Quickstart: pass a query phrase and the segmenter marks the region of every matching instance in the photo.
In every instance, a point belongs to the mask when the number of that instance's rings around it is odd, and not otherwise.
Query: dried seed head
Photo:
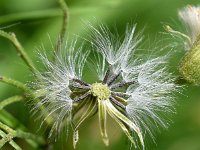
[[[50,61],[46,57],[42,57],[42,60],[47,70],[42,73],[38,72],[36,86],[37,93],[45,93],[41,96],[38,96],[41,100],[36,108],[41,106],[47,109],[47,113],[44,114],[46,118],[52,115],[54,123],[50,135],[52,135],[53,131],[60,133],[62,128],[66,125],[73,124],[74,126],[74,137],[73,141],[75,147],[78,141],[78,130],[80,125],[88,118],[98,112],[100,129],[103,141],[108,146],[107,121],[107,115],[117,122],[123,131],[134,145],[136,147],[141,145],[144,150],[144,135],[148,131],[152,137],[152,131],[155,124],[165,127],[167,127],[165,118],[162,117],[158,114],[162,113],[173,112],[173,97],[172,93],[177,90],[173,80],[175,80],[167,71],[165,65],[168,56],[155,58],[144,61],[143,57],[136,57],[135,51],[142,38],[134,33],[135,29],[135,25],[127,28],[124,39],[121,41],[118,36],[114,38],[110,31],[104,26],[100,26],[100,31],[93,27],[91,27],[94,35],[92,46],[94,43],[96,49],[93,61],[92,66],[97,73],[97,77],[93,84],[86,83],[87,79],[83,79],[84,73],[83,68],[87,67],[89,59],[87,58],[88,53],[75,46],[75,43],[70,46],[69,49],[63,49],[66,53],[61,53],[55,57],[55,61]],[[135,133],[136,136],[132,137],[132,132]],[[81,108],[86,106],[86,110]]]

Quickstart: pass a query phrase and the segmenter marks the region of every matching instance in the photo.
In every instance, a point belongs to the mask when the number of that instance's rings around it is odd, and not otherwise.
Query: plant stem
[[[4,108],[6,106],[12,103],[20,101],[24,99],[24,97],[19,95],[15,96],[14,96],[6,99],[0,102],[0,110]]]
[[[15,131],[4,124],[0,122],[0,128],[7,132],[9,134],[5,135],[7,134],[3,135],[3,137],[0,141],[0,148],[7,142],[9,141],[10,143],[15,136]],[[5,133],[3,132],[2,132],[0,133]]]
[[[6,124],[12,128],[18,129],[27,130],[25,126],[18,121],[15,117],[5,110],[3,109],[1,110],[0,111],[0,121]]]
[[[9,141],[14,138],[16,137],[26,139],[24,140],[31,139],[33,141],[34,141],[41,145],[45,144],[45,142],[43,138],[35,135],[31,133],[26,132],[19,130],[16,131],[4,124],[0,122],[0,128],[7,132],[9,134],[5,136],[7,136]],[[3,139],[0,141],[0,147],[4,145],[1,144],[4,142]]]
[[[17,150],[22,150],[12,139],[11,137],[7,135],[1,130],[0,131],[0,135],[2,138],[0,141],[0,148],[7,142],[9,141],[9,143],[12,147],[13,145],[13,149],[14,148]]]
[[[41,137],[33,134],[31,133],[26,132],[19,130],[17,131],[16,132],[16,137],[22,138],[25,139],[31,139],[33,141],[37,142],[38,144],[43,145],[45,144],[45,140]]]
[[[11,41],[12,43],[15,47],[18,53],[18,54],[27,65],[30,69],[33,73],[35,71],[35,67],[32,61],[29,57],[20,43],[17,38],[15,34],[13,33],[8,33],[4,31],[0,30],[0,36],[1,36]]]
[[[0,76],[0,82],[6,83],[10,85],[14,86],[26,92],[30,93],[31,91],[26,85],[18,81],[4,76]]]
[[[61,29],[58,40],[56,44],[56,46],[55,50],[57,51],[59,48],[63,43],[65,36],[68,22],[69,18],[69,13],[67,5],[65,1],[66,0],[58,0],[58,2],[63,12],[63,20]]]
[[[26,131],[29,130],[14,117],[8,112],[6,110],[2,109],[1,111],[0,109],[0,121],[12,128],[20,130]],[[38,147],[38,144],[34,141],[29,139],[25,139],[27,142],[28,143],[33,147],[36,148]]]
[[[0,76],[0,82],[6,83],[10,85],[12,85],[24,91],[29,97],[33,98],[35,102],[39,103],[39,101],[35,96],[33,92],[24,84],[18,81],[8,78],[4,76]],[[53,119],[52,118],[48,118],[46,121],[49,126],[51,124]],[[40,110],[44,113],[46,113],[44,106],[42,105],[40,108]]]

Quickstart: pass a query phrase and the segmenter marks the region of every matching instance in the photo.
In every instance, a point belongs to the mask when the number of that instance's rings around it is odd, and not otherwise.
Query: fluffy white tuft
[[[131,26],[127,26],[125,34],[123,39],[121,39],[118,35],[114,35],[106,26],[102,25],[99,26],[100,29],[98,30],[92,26],[90,26],[90,27],[92,31],[93,43],[95,46],[98,52],[100,52],[103,56],[107,60],[108,64],[112,65],[113,72],[116,74],[122,69],[124,69],[129,60],[129,58],[134,52],[138,44],[141,42],[142,38],[138,35],[135,34],[135,31],[136,25]]]
[[[102,53],[95,51],[97,50],[93,50],[92,53],[92,57],[94,58],[90,59],[91,65],[90,65],[92,70],[94,70],[96,74],[96,75],[98,78],[98,80],[102,81],[106,73],[106,72],[108,65],[107,60],[106,62],[105,56],[101,54]]]
[[[136,123],[143,133],[144,135],[147,131],[153,139],[153,134],[154,130],[152,128],[161,126],[166,127],[168,126],[167,118],[161,115],[175,112],[173,107],[174,105],[173,97],[172,93],[177,91],[177,87],[174,82],[175,78],[167,72],[167,69],[163,66],[166,65],[166,57],[160,57],[149,60],[142,64],[136,66],[132,66],[132,70],[128,73],[124,73],[124,79],[129,81],[133,80],[136,81],[136,84],[129,87],[126,92],[131,95],[128,99],[128,104],[126,108],[127,113],[131,120]]]
[[[49,134],[50,137],[54,131],[57,135],[60,132],[63,126],[67,119],[70,120],[73,100],[70,97],[71,91],[69,88],[70,80],[75,79],[73,78],[81,79],[82,75],[82,71],[86,60],[88,55],[88,52],[83,53],[81,47],[76,48],[76,42],[73,42],[69,47],[66,43],[65,47],[60,46],[54,60],[49,60],[46,54],[39,54],[42,62],[45,67],[46,71],[41,72],[37,71],[36,75],[36,81],[37,82],[33,83],[35,91],[35,97],[40,99],[40,100],[33,109],[36,111],[42,110],[42,116],[44,119],[42,123],[47,119],[51,118],[53,122],[53,126]]]
[[[131,95],[127,100],[128,105],[126,107],[126,111],[128,116],[138,127],[143,132],[143,136],[148,132],[151,137],[154,138],[154,127],[168,127],[169,120],[165,115],[175,112],[174,105],[174,95],[172,95],[178,88],[175,84],[175,78],[170,74],[168,72],[166,68],[167,63],[168,55],[162,57],[158,57],[149,59],[144,63],[144,56],[139,58],[135,53],[137,49],[143,38],[140,34],[135,34],[135,26],[127,27],[126,31],[125,36],[122,40],[118,37],[114,36],[106,27],[102,25],[99,30],[91,26],[93,33],[94,44],[98,52],[103,55],[107,62],[101,67],[97,68],[98,72],[102,72],[101,76],[105,76],[105,68],[104,70],[106,64],[111,64],[113,73],[116,74],[121,70],[123,81],[128,82],[134,81],[136,83],[130,86],[129,86],[126,92],[127,94]],[[101,63],[103,61],[98,61]]]
[[[191,39],[192,44],[194,43],[200,34],[200,6],[194,7],[196,6],[190,6],[190,5],[186,7],[179,11],[179,15],[180,19],[181,19],[188,29],[189,31],[189,35]]]

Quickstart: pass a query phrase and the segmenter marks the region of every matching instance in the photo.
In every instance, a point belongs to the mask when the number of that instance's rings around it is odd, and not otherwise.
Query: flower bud
[[[180,11],[179,12],[179,16],[180,18],[188,29],[189,31],[189,38],[190,43],[188,43],[188,51],[183,58],[181,62],[180,67],[179,69],[182,76],[185,80],[193,84],[198,85],[200,84],[200,42],[199,38],[200,32],[200,8],[198,5],[197,7],[188,5],[190,6],[188,6]]]
[[[172,34],[181,39],[183,39],[183,45],[184,43],[186,53],[184,57],[183,57],[179,67],[179,71],[181,75],[182,78],[188,82],[193,84],[196,85],[200,85],[200,6],[194,6],[188,5],[188,6],[180,10],[178,13],[179,18],[180,18],[188,32],[189,33],[185,34],[181,32],[173,30],[170,26],[165,26],[165,30]]]
[[[181,62],[179,70],[183,78],[187,81],[193,84],[198,85],[200,84],[200,44],[199,44],[195,46],[190,50],[186,53]]]

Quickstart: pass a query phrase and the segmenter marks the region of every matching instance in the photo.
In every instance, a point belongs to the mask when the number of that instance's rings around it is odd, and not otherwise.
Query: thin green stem
[[[2,82],[16,87],[26,92],[30,93],[31,91],[26,85],[18,81],[4,76],[0,76],[0,82]]]
[[[0,30],[0,36],[1,36],[11,41],[12,43],[15,47],[18,53],[18,54],[27,65],[30,69],[30,70],[34,72],[35,71],[35,67],[32,61],[29,57],[20,43],[17,38],[15,34],[13,33],[8,33],[4,31]]]
[[[189,43],[192,44],[191,38],[187,35],[178,31],[173,30],[169,25],[164,25],[164,28],[166,31],[178,36],[185,38],[187,40],[188,40]]]
[[[30,139],[36,142],[41,145],[44,145],[45,144],[45,140],[41,137],[33,134],[31,133],[26,132],[19,130],[20,131],[16,131],[16,137],[22,138],[25,139]]]
[[[22,150],[20,146],[19,148],[19,144],[18,146],[12,139],[13,137],[8,134],[7,136],[1,129],[0,131],[0,135],[2,138],[0,141],[0,148],[3,147],[4,144],[9,141],[9,144],[14,148],[17,150]]]
[[[12,103],[18,102],[24,99],[24,96],[17,95],[12,97],[11,97],[4,100],[0,102],[0,110],[4,108],[6,106]]]
[[[0,109],[0,121],[12,128],[20,130],[27,131],[28,129],[22,124],[12,115],[8,112],[6,110],[2,109],[1,111]],[[27,142],[28,143],[33,147],[36,148],[38,147],[38,144],[34,141],[29,139],[25,139]]]
[[[69,18],[69,13],[67,5],[65,1],[66,0],[58,0],[58,2],[63,12],[63,20],[61,29],[58,40],[56,44],[56,52],[63,43],[65,36],[68,22]]]
[[[20,138],[22,138],[26,140],[27,139],[31,139],[31,140],[36,142],[41,145],[45,144],[45,140],[41,137],[35,135],[31,133],[26,132],[19,130],[16,131],[4,124],[0,122],[0,128],[9,134],[7,135],[9,138],[8,137],[9,141],[15,137]],[[1,142],[3,141],[0,141],[0,145],[1,147]]]
[[[20,82],[13,79],[8,78],[4,76],[0,76],[0,82],[6,83],[10,85],[14,86],[22,90],[30,97],[35,100],[35,102],[39,103],[38,102],[40,101],[36,98],[36,95],[30,90],[32,89],[30,89],[24,84]],[[53,119],[52,118],[48,118],[46,121],[49,126],[51,124]],[[44,106],[42,105],[40,108],[40,110],[44,113],[46,113]]]
[[[5,110],[3,109],[1,110],[0,111],[0,121],[6,124],[12,128],[18,129],[27,130],[25,126],[18,121],[15,117]]]
[[[16,132],[14,130],[1,122],[0,123],[0,128],[4,130],[8,133],[12,133]],[[14,135],[15,134],[13,134],[13,135]]]

